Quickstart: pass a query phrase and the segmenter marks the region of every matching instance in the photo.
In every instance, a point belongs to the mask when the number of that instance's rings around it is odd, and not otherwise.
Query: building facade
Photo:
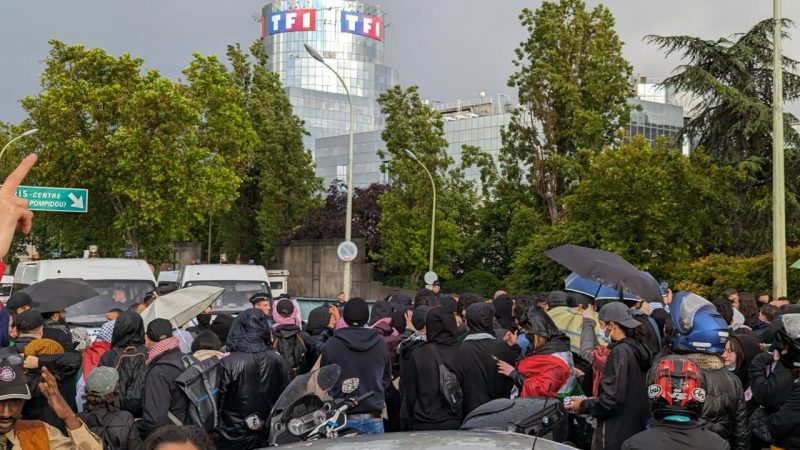
[[[349,133],[349,105],[345,91],[335,74],[307,53],[303,44],[310,45],[340,74],[350,91],[354,112],[354,132],[364,132],[383,128],[383,118],[376,100],[379,94],[399,83],[399,72],[383,64],[385,31],[384,23],[385,13],[380,7],[368,5],[354,0],[277,0],[262,8],[261,37],[269,58],[268,68],[279,75],[296,115],[303,120],[310,135],[304,138],[306,147],[314,152],[317,138]]]

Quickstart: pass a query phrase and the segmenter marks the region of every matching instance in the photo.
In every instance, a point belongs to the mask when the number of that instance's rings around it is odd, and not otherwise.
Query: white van
[[[150,267],[146,261],[130,259],[91,258],[87,259],[68,259],[22,262],[17,266],[14,277],[15,291],[30,285],[47,279],[62,278],[81,278],[98,291],[99,295],[67,308],[66,313],[68,322],[88,326],[98,326],[105,322],[105,314],[112,309],[127,310],[131,305],[141,302],[147,293],[156,289],[156,282]]]
[[[288,283],[289,271],[281,269],[266,270],[270,281],[270,287],[273,298],[275,298],[288,293]]]
[[[157,280],[157,284],[158,290],[161,295],[177,290],[177,282],[179,275],[179,271],[160,271]]]
[[[205,285],[222,287],[226,290],[212,305],[215,311],[221,312],[236,313],[251,307],[249,300],[251,296],[257,293],[264,293],[271,295],[269,278],[264,267],[259,265],[208,264],[184,265],[178,279],[178,287],[183,288],[198,285]]]
[[[12,291],[13,283],[13,279],[14,279],[12,275],[2,275],[2,282],[0,282],[0,300],[4,303],[7,301]]]

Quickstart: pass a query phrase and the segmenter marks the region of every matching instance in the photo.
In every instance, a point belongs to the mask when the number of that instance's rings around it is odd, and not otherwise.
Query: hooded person
[[[637,329],[643,325],[632,316],[628,307],[619,301],[605,304],[601,309],[598,318],[604,334],[610,340],[608,357],[600,384],[597,396],[592,398],[568,397],[565,404],[568,411],[591,415],[597,419],[597,427],[594,434],[592,448],[598,450],[618,450],[627,439],[644,429],[649,415],[649,408],[646,379],[652,356],[643,343],[644,338]]]
[[[197,315],[195,319],[197,325],[195,325],[186,329],[187,333],[188,332],[194,337],[205,331],[210,330],[212,317],[213,317],[213,307],[209,306],[201,313]]]
[[[394,291],[396,292],[391,293],[387,300],[390,303],[396,304],[399,307],[405,309],[413,307],[413,299],[408,295],[398,291]]]
[[[401,431],[411,431],[413,423],[413,404],[409,405],[408,399],[410,394],[407,390],[414,385],[403,380],[410,380],[413,374],[410,370],[410,357],[415,350],[426,344],[427,340],[425,330],[426,316],[431,307],[423,305],[413,310],[410,321],[407,321],[407,327],[410,326],[403,335],[399,344],[397,353],[398,359],[399,388],[400,396],[400,427]]]
[[[148,349],[147,363],[142,412],[142,418],[138,423],[140,436],[144,439],[159,427],[175,423],[175,418],[182,423],[186,422],[188,399],[174,381],[184,370],[183,354],[180,349],[180,343],[173,335],[173,325],[167,320],[158,318],[153,320],[148,324],[145,336],[145,344]]]
[[[576,379],[569,338],[562,332],[558,328],[546,312],[535,306],[528,309],[520,322],[520,327],[525,333],[530,343],[529,347],[525,356],[520,362],[516,370],[512,370],[508,375],[520,389],[521,397],[556,397],[563,398],[570,395],[582,394]],[[496,364],[505,372],[509,371],[509,367],[499,362]]]
[[[130,412],[136,417],[141,417],[144,398],[144,387],[147,369],[146,363],[148,350],[144,343],[144,324],[140,315],[132,311],[124,311],[117,319],[114,324],[111,340],[111,349],[105,352],[100,358],[98,366],[112,367],[118,371],[119,377],[118,391],[120,396],[120,408]]]
[[[265,445],[265,435],[257,424],[264,424],[268,419],[271,410],[288,381],[287,376],[288,369],[282,357],[276,353],[264,339],[269,327],[267,316],[259,309],[247,309],[239,314],[232,325],[227,343],[229,354],[222,359],[219,388],[219,426],[215,432],[214,441],[216,448],[235,450],[259,448]]]
[[[78,410],[82,411],[83,396],[86,381],[88,376],[98,365],[103,355],[111,349],[111,344],[115,321],[108,321],[102,325],[96,337],[95,341],[88,346],[82,353],[82,376],[78,384],[77,394],[76,399],[79,406]]]
[[[306,324],[306,332],[309,336],[310,341],[309,344],[314,354],[312,359],[315,363],[319,357],[322,348],[327,341],[333,334],[335,328],[336,322],[339,318],[339,309],[334,305],[322,305],[312,309],[309,313],[308,320]]]
[[[723,318],[724,313],[720,311],[709,301],[695,294],[687,292],[678,292],[670,305],[670,314],[676,327],[677,334],[672,341],[672,347],[674,352],[685,356],[699,368],[706,391],[706,400],[703,405],[702,416],[708,423],[707,428],[721,436],[736,450],[749,450],[750,432],[747,422],[747,411],[742,384],[738,376],[725,368],[723,356],[729,336],[728,321]],[[726,299],[721,305],[730,304]]]
[[[445,403],[445,398],[440,389],[440,383],[436,382],[440,377],[439,360],[452,373],[456,376],[459,386],[463,386],[466,363],[458,346],[456,321],[453,312],[442,306],[436,306],[429,310],[426,317],[426,328],[427,344],[412,352],[409,363],[409,377],[403,381],[407,383],[409,407],[413,410],[413,431],[458,429],[461,423],[462,411],[454,411],[452,407]]]
[[[513,315],[513,307],[514,303],[511,297],[506,294],[502,294],[496,298],[491,302],[495,310],[495,315],[494,329],[504,329],[513,332],[516,328]]]
[[[394,362],[396,358],[396,349],[399,342],[400,333],[394,328],[393,319],[393,315],[395,308],[393,304],[380,300],[373,304],[369,323],[369,327],[377,332],[386,344],[391,361]]]
[[[234,321],[233,315],[225,314],[217,314],[212,323],[210,329],[213,333],[217,335],[221,342],[224,344],[226,343],[229,335],[230,330]]]
[[[466,322],[469,332],[460,346],[461,355],[465,363],[463,386],[464,397],[463,404],[463,412],[465,416],[479,406],[495,399],[504,398],[509,398],[513,385],[510,379],[497,372],[497,359],[513,366],[516,359],[516,352],[503,341],[495,338],[493,328],[494,308],[488,303],[475,303],[466,308]]]
[[[5,304],[6,307],[15,315],[20,314],[25,311],[32,309],[33,299],[28,293],[20,291],[12,293]]]
[[[299,306],[296,300],[284,298],[276,301],[272,312],[273,322],[272,341],[273,349],[279,353],[285,360],[290,371],[290,378],[294,378],[296,375],[308,372],[314,364],[316,357],[309,335],[301,329],[302,322],[299,313]]]
[[[369,309],[365,299],[355,296],[345,303],[342,318],[348,327],[337,329],[322,349],[321,366],[336,364],[341,367],[341,373],[336,385],[329,392],[334,399],[342,399],[359,396],[372,391],[372,395],[348,412],[348,426],[367,434],[383,433],[384,429],[381,417],[385,404],[385,391],[391,381],[391,363],[387,346],[375,330],[365,327],[369,319]]]
[[[743,334],[731,333],[726,343],[725,350],[722,355],[724,365],[727,370],[732,372],[738,376],[742,384],[743,391],[747,392],[749,388],[749,368],[752,361],[755,356],[762,352],[758,340],[748,334]],[[746,398],[751,396],[746,395]]]

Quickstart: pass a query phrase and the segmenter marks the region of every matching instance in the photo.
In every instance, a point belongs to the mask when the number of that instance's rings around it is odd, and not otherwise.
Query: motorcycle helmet
[[[677,352],[698,352],[719,354],[723,353],[729,335],[728,326],[723,318],[709,301],[699,295],[688,292],[679,292],[674,298],[670,306],[670,314],[678,335],[672,339],[672,348]]]
[[[779,351],[780,355],[781,361],[787,368],[794,369],[800,368],[800,314],[784,314],[775,322],[779,322],[776,332],[772,348]]]
[[[655,419],[660,419],[668,415],[677,414],[699,417],[707,394],[701,385],[701,376],[698,368],[693,362],[682,356],[672,355],[660,360],[654,369],[654,381],[648,388],[648,394],[651,410]]]

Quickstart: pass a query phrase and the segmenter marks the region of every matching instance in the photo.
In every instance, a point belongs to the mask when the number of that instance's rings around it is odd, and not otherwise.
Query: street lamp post
[[[353,185],[352,181],[353,173],[354,141],[353,133],[354,131],[354,113],[351,96],[348,86],[338,72],[325,62],[322,56],[312,47],[308,44],[303,45],[310,56],[321,63],[335,74],[342,85],[347,96],[349,107],[349,142],[347,178],[346,182],[347,186],[346,220],[345,227],[345,241],[351,241],[352,233],[352,205]],[[350,299],[352,278],[351,275],[351,261],[345,261],[344,271],[343,290],[346,299]]]
[[[38,129],[34,128],[35,129],[31,129],[24,132],[18,136],[10,140],[3,148],[0,152],[0,160],[2,160],[2,157],[9,146],[16,141],[22,138],[26,137],[31,136],[38,132]]]
[[[773,208],[773,299],[787,295],[786,254],[785,217],[784,145],[783,91],[782,80],[782,25],[781,0],[774,0],[774,33],[773,37],[774,45],[773,68],[773,184],[772,188]]]
[[[433,272],[434,253],[435,231],[436,198],[436,189],[434,179],[431,173],[428,169],[417,157],[414,153],[407,149],[405,149],[406,155],[413,161],[417,162],[425,171],[430,179],[433,193],[431,226],[430,241],[429,268],[429,272]]]

